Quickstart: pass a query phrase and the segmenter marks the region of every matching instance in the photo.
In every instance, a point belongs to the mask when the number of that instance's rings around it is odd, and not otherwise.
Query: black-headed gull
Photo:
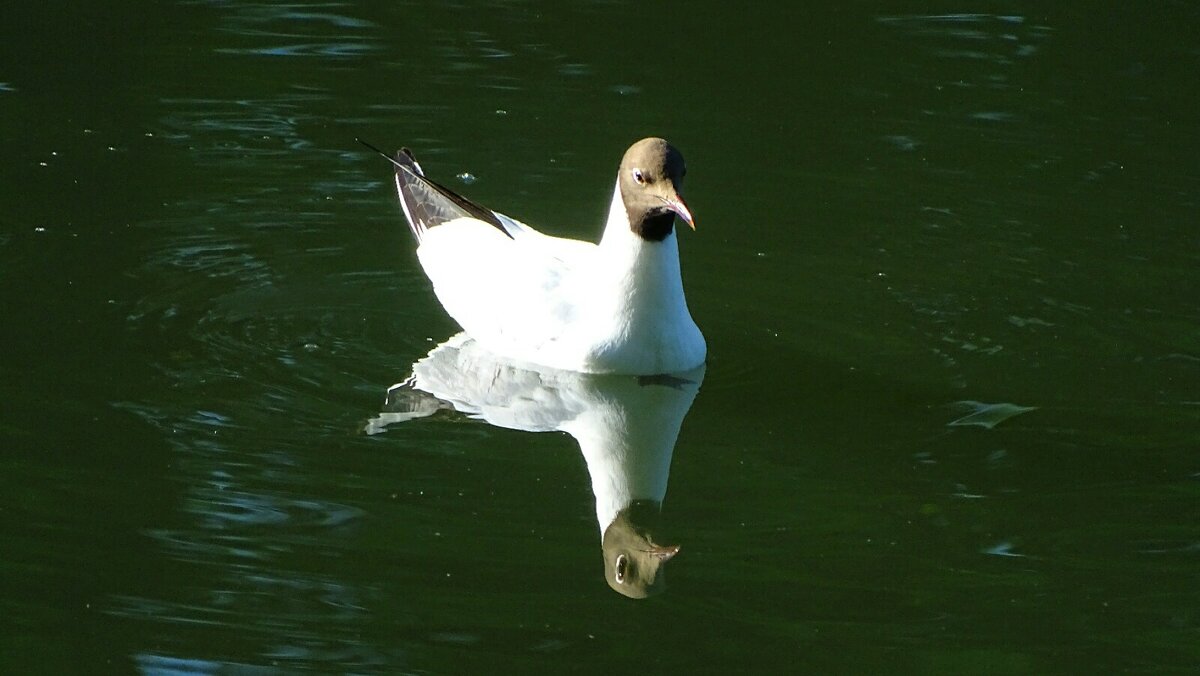
[[[689,370],[705,363],[706,343],[689,312],[684,295],[674,222],[677,217],[695,229],[694,219],[679,192],[686,169],[681,153],[661,138],[645,138],[631,145],[621,161],[607,222],[600,244],[545,235],[524,223],[474,203],[426,177],[410,151],[403,149],[394,157],[395,182],[402,208],[418,243],[417,255],[442,305],[464,330],[488,349],[507,358],[553,368],[590,373],[653,375]]]

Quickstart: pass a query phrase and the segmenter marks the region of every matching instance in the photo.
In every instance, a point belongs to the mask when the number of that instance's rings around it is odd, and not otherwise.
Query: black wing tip
[[[402,168],[406,169],[420,177],[424,177],[423,171],[417,162],[411,150],[406,147],[401,147],[393,156],[386,153],[376,146],[358,137],[354,137],[356,141],[386,159],[394,165],[397,171]]]
[[[398,169],[403,166],[419,176],[424,177],[424,173],[411,150],[407,147],[401,147],[395,154],[393,159]]]
[[[460,214],[469,216],[493,225],[512,240],[513,236],[493,211],[479,205],[438,183],[427,178],[411,150],[402,146],[393,156],[389,156],[364,141],[358,141],[387,158],[395,166],[396,184],[398,195],[408,217],[410,227],[419,242],[427,230],[436,225],[438,221],[432,221],[421,214],[422,210],[413,192],[413,185],[422,184],[449,204]]]

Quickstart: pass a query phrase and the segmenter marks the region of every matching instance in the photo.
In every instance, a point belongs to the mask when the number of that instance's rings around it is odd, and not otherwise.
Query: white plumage
[[[403,210],[418,241],[417,256],[445,310],[480,344],[506,358],[553,368],[583,372],[648,375],[688,370],[704,363],[706,344],[689,311],[684,296],[674,220],[677,216],[694,227],[692,216],[677,191],[685,171],[681,154],[663,140],[651,138],[637,142],[624,154],[602,239],[599,244],[549,236],[507,216],[479,206],[428,179],[408,151],[402,151],[394,157],[396,186]]]

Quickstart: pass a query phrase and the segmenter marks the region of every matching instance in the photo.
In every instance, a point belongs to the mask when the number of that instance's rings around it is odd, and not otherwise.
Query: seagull
[[[472,338],[497,355],[520,362],[574,372],[637,375],[669,374],[693,369],[706,361],[706,343],[687,307],[682,283],[675,218],[695,229],[695,220],[679,192],[686,169],[682,154],[662,138],[645,138],[631,145],[621,160],[605,229],[598,244],[547,235],[515,219],[482,206],[427,178],[410,150],[403,148],[392,157],[364,143],[393,162],[398,197],[417,244],[417,256],[444,308]]]

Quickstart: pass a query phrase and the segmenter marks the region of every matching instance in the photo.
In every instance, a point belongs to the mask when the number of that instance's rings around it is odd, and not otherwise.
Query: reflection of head
[[[604,532],[602,539],[602,546],[606,579],[610,587],[627,597],[640,599],[661,593],[665,588],[665,575],[664,564],[679,551],[679,546],[662,546],[654,543],[649,529],[658,518],[659,504],[651,501],[636,501],[620,512]]]

